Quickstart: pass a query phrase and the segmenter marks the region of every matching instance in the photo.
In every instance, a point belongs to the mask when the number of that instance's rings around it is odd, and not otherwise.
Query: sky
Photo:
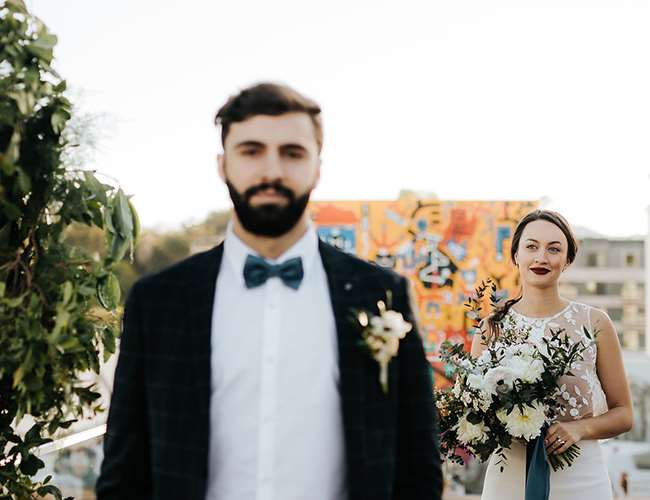
[[[116,179],[135,202],[144,227],[169,228],[200,220],[211,211],[230,207],[228,194],[217,175],[216,157],[222,147],[213,121],[215,112],[228,97],[249,84],[265,80],[285,82],[322,104],[325,133],[322,176],[312,199],[396,199],[402,188],[432,192],[441,200],[543,200],[543,206],[560,211],[575,225],[585,226],[608,236],[622,237],[647,233],[650,185],[650,0],[453,0],[351,1],[249,0],[227,1],[114,0],[107,2],[80,0],[26,0],[27,5],[59,36],[55,66],[77,94],[82,112],[101,114],[98,149],[88,167]]]

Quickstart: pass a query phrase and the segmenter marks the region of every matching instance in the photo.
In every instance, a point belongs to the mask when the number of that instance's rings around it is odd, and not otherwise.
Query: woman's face
[[[545,288],[556,286],[562,272],[567,266],[567,256],[568,246],[567,239],[559,227],[552,223],[545,220],[536,220],[526,225],[522,234],[515,257],[515,261],[520,273],[522,284],[540,288]]]

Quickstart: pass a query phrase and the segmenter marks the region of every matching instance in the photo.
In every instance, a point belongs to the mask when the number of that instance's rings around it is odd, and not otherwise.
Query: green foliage
[[[138,245],[135,250],[133,260],[124,260],[116,263],[111,267],[120,282],[122,300],[127,295],[130,288],[135,281],[144,274],[158,271],[173,264],[178,261],[189,256],[192,252],[211,247],[221,240],[230,217],[230,211],[212,212],[203,220],[195,224],[185,226],[178,230],[166,231],[146,230],[141,233]],[[97,227],[89,227],[81,223],[74,223],[65,229],[65,241],[73,246],[81,248],[88,254],[103,259],[107,254],[104,231]]]
[[[95,388],[79,382],[79,375],[86,371],[99,372],[101,356],[108,357],[115,351],[115,340],[118,335],[120,291],[112,266],[124,257],[133,254],[139,224],[131,203],[122,191],[99,181],[93,172],[69,169],[64,160],[71,145],[66,139],[66,125],[71,117],[71,104],[64,94],[67,85],[50,66],[56,39],[39,20],[28,13],[22,0],[0,0],[0,230],[0,498],[25,498],[48,494],[61,499],[58,489],[47,481],[39,483],[31,479],[44,464],[34,452],[60,429],[68,428],[75,419],[101,411]],[[105,230],[107,249],[103,257],[91,255],[65,241],[64,232],[74,222]],[[36,422],[24,436],[17,435],[16,428],[26,414]]]

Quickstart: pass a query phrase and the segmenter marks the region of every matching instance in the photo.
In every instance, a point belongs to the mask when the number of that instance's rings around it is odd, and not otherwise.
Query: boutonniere
[[[401,313],[388,309],[383,301],[377,301],[379,315],[375,315],[363,310],[355,312],[355,320],[361,328],[362,340],[362,346],[367,349],[380,368],[379,381],[384,394],[388,392],[388,364],[398,354],[399,342],[412,329],[412,325],[404,319]],[[388,302],[390,305],[390,293],[388,293]]]

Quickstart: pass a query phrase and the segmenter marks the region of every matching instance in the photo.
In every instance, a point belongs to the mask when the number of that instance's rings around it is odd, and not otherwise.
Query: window
[[[598,254],[592,252],[587,254],[587,259],[586,266],[589,267],[597,267],[598,263]]]
[[[628,253],[625,257],[625,263],[626,267],[634,267],[638,264],[637,263],[636,255]]]
[[[607,310],[608,314],[612,320],[613,321],[621,321],[623,317],[623,309],[614,307],[615,308],[608,308]]]
[[[640,346],[640,336],[638,331],[634,330],[628,330],[623,332],[623,347],[627,349],[634,350],[639,350]]]
[[[598,295],[608,295],[621,296],[623,288],[623,283],[596,283],[595,292]]]
[[[625,321],[630,322],[637,322],[638,320],[638,307],[635,305],[630,305],[632,304],[628,305],[624,305],[624,315]]]

